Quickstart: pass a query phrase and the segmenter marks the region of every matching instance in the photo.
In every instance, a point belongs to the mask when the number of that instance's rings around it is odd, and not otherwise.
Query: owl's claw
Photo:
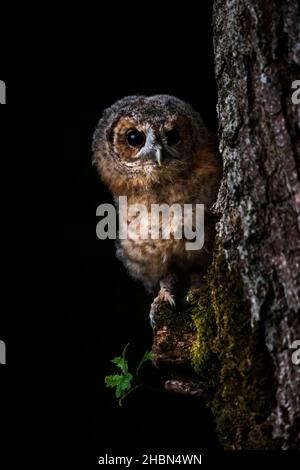
[[[172,308],[176,308],[176,305],[174,295],[172,295],[169,291],[165,289],[161,289],[158,295],[154,300],[151,305],[151,307],[149,317],[150,323],[153,329],[156,325],[156,319],[159,313],[160,308],[163,304],[167,304],[171,306]]]
[[[155,319],[155,315],[151,308],[149,316],[149,319],[151,327],[154,329],[156,324]]]

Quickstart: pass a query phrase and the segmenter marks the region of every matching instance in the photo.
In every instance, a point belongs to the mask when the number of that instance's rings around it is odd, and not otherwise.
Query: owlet
[[[122,223],[136,230],[128,230],[129,236],[117,239],[117,256],[123,262],[131,276],[143,282],[146,288],[156,295],[151,306],[150,318],[153,325],[161,303],[167,303],[175,307],[175,295],[178,285],[192,285],[194,281],[208,265],[214,236],[215,218],[210,209],[216,199],[221,177],[221,161],[217,151],[216,140],[206,128],[200,116],[190,105],[175,97],[166,95],[149,96],[131,96],[123,98],[104,111],[94,134],[93,144],[94,162],[103,181],[113,194],[118,208],[120,199],[127,197],[127,207],[143,208],[139,211],[133,211],[128,209]],[[188,227],[195,229],[196,205],[204,207],[204,226],[202,247],[198,249],[187,249],[187,240]],[[170,230],[166,231],[163,225],[166,221],[160,209],[167,211]],[[184,206],[192,208],[192,217],[185,217]]]

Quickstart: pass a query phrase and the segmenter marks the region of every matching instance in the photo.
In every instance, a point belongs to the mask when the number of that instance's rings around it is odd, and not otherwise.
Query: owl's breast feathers
[[[211,214],[210,209],[216,198],[221,172],[220,165],[217,158],[214,154],[209,155],[205,152],[190,172],[174,182],[164,182],[153,185],[150,191],[130,191],[126,194],[128,206],[135,204],[142,204],[149,210],[145,224],[149,223],[152,204],[166,204],[170,206],[174,204],[193,204],[193,219],[195,215],[195,204],[203,204],[205,211],[204,219],[205,239],[203,249],[196,251],[190,251],[186,249],[186,239],[175,239],[171,235],[170,239],[152,239],[149,231],[149,238],[144,239],[140,236],[133,238],[118,240],[118,256],[123,262],[132,276],[145,282],[155,283],[164,277],[172,265],[187,270],[193,267],[208,265],[209,253],[214,237],[214,231],[215,217]],[[129,214],[125,222],[129,226],[135,222],[136,213]],[[141,234],[138,224],[136,234]],[[157,227],[152,227],[148,230],[155,230]],[[161,229],[161,219],[158,228]],[[142,225],[144,220],[139,218]]]

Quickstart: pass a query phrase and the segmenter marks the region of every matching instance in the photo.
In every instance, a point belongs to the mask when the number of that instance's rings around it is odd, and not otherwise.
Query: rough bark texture
[[[299,3],[295,0],[264,2],[257,0],[216,0],[214,10],[214,40],[218,103],[220,148],[224,164],[224,177],[216,208],[223,214],[218,229],[218,236],[222,243],[229,265],[241,274],[246,296],[251,301],[251,314],[252,326],[257,322],[265,323],[265,342],[275,364],[275,376],[278,382],[276,395],[277,403],[270,419],[272,423],[274,436],[279,438],[284,448],[294,444],[297,421],[299,434],[300,404],[300,369],[291,362],[291,343],[300,337],[299,309],[300,305],[300,231],[299,227],[300,205],[300,106],[292,104],[292,82],[300,77],[300,28]]]
[[[178,329],[178,336],[165,312],[154,336],[154,353],[159,363],[168,364],[173,377],[165,386],[169,389],[204,397],[214,416],[217,433],[226,449],[300,449],[300,367],[292,362],[292,343],[300,337],[300,106],[292,103],[292,81],[300,79],[300,21],[298,0],[288,0],[265,2],[258,0],[216,0],[214,6],[214,34],[215,70],[218,89],[219,138],[224,167],[223,179],[215,209],[220,215],[213,261],[204,280],[199,297],[183,307],[179,313],[185,324]],[[190,386],[187,378],[191,364],[198,377],[198,393],[194,375],[190,374]],[[187,365],[184,380],[180,379],[181,371],[177,367],[178,363]],[[178,337],[184,356],[178,354]]]

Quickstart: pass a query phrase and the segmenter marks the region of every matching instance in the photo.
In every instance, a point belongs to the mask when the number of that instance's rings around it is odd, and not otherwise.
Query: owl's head
[[[110,188],[114,194],[121,194],[130,189],[142,187],[146,188],[153,184],[161,183],[165,181],[169,182],[189,171],[199,152],[208,142],[208,133],[199,114],[193,110],[191,106],[179,99],[168,95],[157,95],[149,97],[139,96],[129,96],[118,101],[104,112],[95,131],[93,143],[94,161],[104,181]]]

